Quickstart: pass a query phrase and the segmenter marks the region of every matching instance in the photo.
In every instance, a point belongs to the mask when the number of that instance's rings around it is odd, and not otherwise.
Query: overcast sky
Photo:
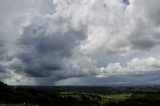
[[[97,85],[95,86],[104,85],[133,85],[156,84],[160,84],[160,0],[84,0],[0,0],[0,80],[8,84],[15,85]]]

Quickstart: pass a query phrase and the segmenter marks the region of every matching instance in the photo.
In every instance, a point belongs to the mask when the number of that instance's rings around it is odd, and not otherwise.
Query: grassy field
[[[100,102],[104,103],[112,101],[117,101],[115,102],[124,101],[127,99],[132,95],[130,94],[113,94],[111,95],[100,95],[102,99],[102,101]]]
[[[0,106],[160,106],[160,86],[148,87],[142,86],[144,87],[113,87],[115,88],[107,87],[57,87],[38,87],[36,88],[23,86],[25,87],[14,87],[8,86],[4,83],[0,83]],[[32,104],[36,104],[37,105],[32,105]]]
[[[160,97],[159,93],[137,93],[133,94],[129,93],[110,94],[89,93],[83,92],[60,92],[58,95],[59,98],[61,98],[60,102],[68,103],[69,104],[64,104],[64,106],[71,106],[70,103],[74,104],[74,103],[78,106],[86,106],[89,100],[92,104],[90,105],[99,106],[119,106],[120,103],[123,106],[123,104],[129,103],[125,106],[131,105],[132,106],[134,105],[131,104],[136,103],[134,106],[139,105],[139,104],[143,104],[143,106],[150,104],[155,104],[155,106],[159,106],[160,105],[156,105],[160,103]],[[0,104],[0,106],[38,106],[38,105],[22,104]],[[96,101],[99,105],[95,104]],[[51,101],[54,101],[54,99],[51,99]],[[41,106],[46,106],[44,105],[40,105]],[[51,106],[53,105],[49,105],[47,106]],[[74,106],[76,106],[75,105],[71,105],[72,106]],[[76,100],[78,102],[75,102]],[[60,105],[55,105],[58,106]],[[148,98],[149,97],[151,98]],[[55,102],[56,104],[56,101]],[[82,105],[79,105],[80,104]]]
[[[132,95],[130,94],[114,94],[108,95],[98,94],[88,93],[84,93],[80,92],[82,93],[72,92],[61,92],[60,95],[65,98],[66,97],[72,97],[79,100],[80,102],[82,99],[82,95],[84,95],[91,100],[96,100],[101,104],[107,103],[112,101],[117,102],[124,101],[130,97]]]

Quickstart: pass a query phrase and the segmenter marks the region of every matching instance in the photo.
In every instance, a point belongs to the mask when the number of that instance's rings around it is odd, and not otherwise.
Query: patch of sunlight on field
[[[91,100],[94,99],[93,96],[97,96],[101,98],[102,99],[97,100],[100,104],[109,103],[110,101],[117,102],[124,101],[129,98],[132,94],[113,94],[109,95],[97,94],[95,92],[95,94],[80,92],[82,93],[72,92],[61,92],[61,96],[64,97],[69,97],[69,96],[78,99],[76,100],[81,100],[81,96],[83,95],[87,97],[87,98]]]
[[[102,100],[101,102],[103,103],[111,101],[117,102],[121,101],[125,101],[127,99],[132,95],[130,94],[114,94],[110,95],[98,95],[101,96]]]

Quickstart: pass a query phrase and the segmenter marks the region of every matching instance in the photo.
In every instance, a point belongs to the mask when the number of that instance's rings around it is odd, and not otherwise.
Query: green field
[[[130,94],[114,94],[110,95],[100,95],[102,99],[101,104],[106,103],[108,103],[112,101],[117,102],[125,101],[127,99],[132,95]]]
[[[25,87],[27,86],[21,87],[16,87],[8,86],[4,83],[0,83],[0,106],[160,106],[160,86],[146,87],[145,86],[139,87],[69,87],[38,87]]]
[[[65,98],[70,97],[72,97],[80,101],[82,101],[82,95],[91,100],[93,100],[98,101],[102,106],[104,103],[108,103],[112,101],[113,102],[120,102],[124,101],[130,97],[131,97],[131,94],[112,94],[108,95],[98,94],[88,93],[84,93],[80,92],[82,93],[72,92],[61,92],[60,95]]]

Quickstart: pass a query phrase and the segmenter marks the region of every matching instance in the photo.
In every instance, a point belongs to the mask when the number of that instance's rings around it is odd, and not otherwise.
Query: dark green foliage
[[[103,88],[105,87],[100,88],[100,87],[96,89],[96,87],[89,90],[86,86],[84,91],[80,88],[73,88],[74,90],[68,91],[64,90],[59,91],[39,89],[35,89],[32,87],[19,87],[9,86],[1,82],[0,83],[0,104],[22,104],[29,105],[31,104],[39,106],[160,106],[160,88],[158,87],[134,87],[122,88],[124,87],[118,88]]]
[[[60,94],[56,92],[50,91],[37,90],[29,88],[18,87],[11,89],[10,88],[10,87],[5,84],[1,82],[0,85],[0,104],[31,104],[35,104],[41,106],[91,106],[89,105],[95,106],[99,106],[99,105],[98,101],[88,99],[85,95],[83,95],[81,101],[71,96],[65,97],[61,96]]]
[[[8,88],[7,84],[5,84],[2,82],[0,82],[0,92],[4,92],[8,90],[9,86]]]

